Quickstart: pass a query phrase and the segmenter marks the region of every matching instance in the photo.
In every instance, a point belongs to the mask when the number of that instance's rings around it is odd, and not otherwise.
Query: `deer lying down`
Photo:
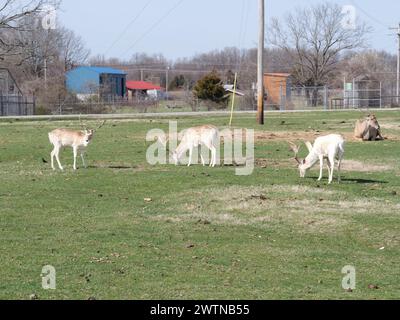
[[[358,139],[362,139],[364,141],[369,141],[384,140],[384,138],[381,133],[381,129],[379,124],[375,115],[368,115],[365,120],[357,120],[354,133],[354,137]]]
[[[172,155],[176,165],[180,164],[179,163],[179,159],[189,150],[189,162],[188,166],[191,166],[194,148],[197,148],[201,145],[203,145],[211,151],[211,160],[210,167],[215,167],[217,163],[217,148],[220,138],[219,131],[216,127],[208,125],[196,127],[185,130],[183,134],[182,140],[176,150]],[[203,166],[206,166],[205,161],[203,156],[200,152]]]
[[[61,150],[66,147],[72,147],[74,155],[74,164],[73,166],[74,170],[77,170],[77,159],[78,153],[80,154],[83,164],[85,168],[87,167],[85,161],[84,156],[87,147],[92,140],[94,135],[95,131],[101,128],[105,124],[105,120],[102,125],[95,130],[91,129],[90,130],[86,129],[81,131],[75,131],[67,129],[57,129],[49,133],[49,139],[54,148],[51,154],[51,165],[53,170],[55,170],[54,161],[55,157],[61,171],[65,170],[64,169],[60,161],[59,155]]]
[[[344,155],[345,140],[341,135],[335,134],[326,136],[320,137],[316,139],[313,146],[309,141],[305,143],[309,151],[309,155],[303,160],[299,160],[298,155],[300,149],[300,145],[299,147],[291,143],[291,148],[295,155],[295,159],[299,166],[300,175],[303,179],[305,177],[307,170],[311,169],[319,160],[320,164],[320,175],[318,181],[322,181],[324,159],[328,159],[329,184],[331,184],[333,180],[333,176],[335,164],[335,160],[338,160],[338,178],[339,184],[341,181],[341,165]]]

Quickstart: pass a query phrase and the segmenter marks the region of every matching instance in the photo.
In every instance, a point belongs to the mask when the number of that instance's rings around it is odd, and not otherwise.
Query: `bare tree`
[[[331,3],[324,3],[308,8],[298,9],[293,13],[288,14],[283,23],[276,18],[272,19],[271,32],[269,41],[274,45],[282,49],[291,56],[294,63],[292,72],[295,80],[299,85],[310,86],[319,86],[327,84],[335,70],[341,54],[346,51],[363,47],[366,42],[366,35],[370,32],[370,28],[364,23],[358,21],[354,28],[350,28],[343,25],[344,17],[342,9],[339,5]],[[315,89],[312,95],[316,97],[317,93]],[[316,99],[313,99],[313,105],[316,105]]]
[[[5,56],[12,55],[18,55],[24,46],[24,43],[20,42],[18,37],[15,36],[16,33],[36,27],[29,22],[33,21],[27,18],[37,16],[45,9],[47,5],[51,5],[56,8],[59,4],[59,0],[3,0],[0,6],[0,59],[4,59]]]
[[[83,41],[81,37],[76,35],[73,31],[65,28],[62,28],[59,30],[61,43],[60,42],[61,56],[64,66],[64,71],[67,71],[73,68],[74,66],[84,64],[87,60],[90,54],[90,50],[86,48]]]

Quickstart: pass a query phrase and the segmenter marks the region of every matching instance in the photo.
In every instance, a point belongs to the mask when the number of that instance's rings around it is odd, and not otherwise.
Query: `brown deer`
[[[381,133],[381,129],[377,119],[375,115],[371,114],[367,116],[365,120],[359,120],[357,121],[355,126],[354,137],[358,139],[362,139],[364,141],[369,141],[384,140],[384,138]]]
[[[87,167],[85,161],[84,156],[87,147],[92,140],[95,132],[105,125],[105,121],[96,129],[88,129],[80,123],[85,130],[78,131],[66,129],[57,129],[49,133],[49,139],[54,148],[51,154],[51,165],[53,170],[55,170],[54,161],[55,157],[61,171],[65,170],[64,169],[60,161],[59,155],[61,150],[66,147],[72,147],[74,155],[74,164],[73,166],[74,170],[77,170],[77,159],[78,153],[80,154],[83,164],[85,168]]]

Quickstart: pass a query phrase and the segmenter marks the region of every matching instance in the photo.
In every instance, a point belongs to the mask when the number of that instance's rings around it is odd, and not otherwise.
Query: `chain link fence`
[[[0,94],[0,116],[26,116],[35,115],[36,113],[35,107],[36,105],[34,97],[30,97],[18,95],[6,95]]]

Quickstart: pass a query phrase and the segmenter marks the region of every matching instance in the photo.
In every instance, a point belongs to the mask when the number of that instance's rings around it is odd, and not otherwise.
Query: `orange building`
[[[291,94],[291,87],[292,85],[291,74],[287,73],[265,73],[264,78],[264,84],[267,96],[268,96],[267,103],[269,105],[273,105],[283,107],[287,107],[287,102],[289,101]]]

